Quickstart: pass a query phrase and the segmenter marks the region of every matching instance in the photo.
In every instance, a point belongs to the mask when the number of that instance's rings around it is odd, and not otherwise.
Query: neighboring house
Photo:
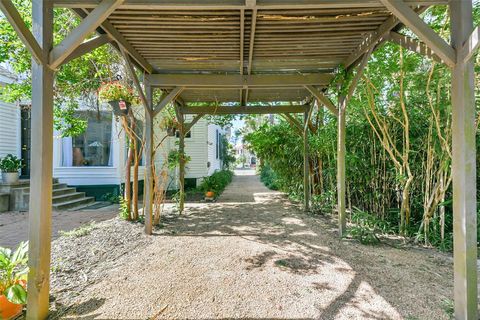
[[[125,162],[127,158],[127,149],[125,135],[121,126],[108,107],[99,111],[93,110],[82,110],[78,113],[89,113],[87,130],[81,136],[61,138],[59,132],[54,132],[53,159],[53,177],[58,179],[59,183],[74,187],[79,191],[100,200],[106,194],[119,194],[121,187],[125,180]],[[201,182],[202,178],[222,169],[221,148],[221,137],[225,133],[219,126],[211,124],[203,119],[196,123],[185,140],[185,150],[187,155],[191,157],[191,161],[186,165],[186,186],[196,186]],[[21,107],[14,105],[0,102],[0,157],[10,153],[18,155],[25,159],[25,166],[22,170],[22,178],[29,178],[30,170],[30,107]],[[156,153],[155,158],[156,166],[161,167],[168,156],[169,151],[176,147],[177,137],[168,137]],[[0,85],[13,82],[15,78],[5,70],[0,72]],[[178,186],[175,180],[176,172],[169,172],[170,180],[168,184],[170,189],[174,189]],[[166,134],[157,129],[154,134],[157,140],[163,138]],[[139,180],[144,180],[144,165],[139,167]],[[187,117],[186,122],[190,121],[192,117]]]
[[[237,142],[234,147],[235,153],[235,157],[239,163],[241,167],[255,167],[256,163],[256,156],[249,150],[248,146],[243,143],[243,141],[237,141]]]

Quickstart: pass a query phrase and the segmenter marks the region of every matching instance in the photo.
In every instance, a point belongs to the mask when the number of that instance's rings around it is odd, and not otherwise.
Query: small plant
[[[122,197],[119,197],[119,205],[120,203],[119,210],[119,215],[121,219],[125,220],[129,220],[130,218],[130,212],[127,201]]]
[[[60,235],[68,237],[76,238],[88,235],[89,234],[96,228],[95,222],[91,221],[90,223],[84,226],[79,227],[70,231],[59,231]]]
[[[2,158],[0,160],[0,170],[5,173],[12,173],[16,172],[20,169],[22,168],[23,164],[22,165],[22,160],[11,154],[9,154]]]
[[[167,107],[162,111],[160,116],[161,120],[159,125],[162,130],[166,130],[169,131],[169,135],[173,136],[175,132],[175,130],[179,128],[179,122],[177,121],[175,113],[173,108]]]
[[[353,212],[352,221],[353,225],[349,230],[349,235],[354,238],[358,240],[363,244],[368,244],[372,245],[377,244],[380,242],[379,234],[383,234],[388,233],[392,230],[388,223],[367,212],[357,209]]]
[[[117,204],[120,203],[122,197],[112,193],[107,193],[102,196],[102,200],[109,202],[113,204]]]
[[[449,299],[446,299],[442,301],[442,308],[445,312],[447,315],[449,319],[454,319],[454,303],[453,301]]]
[[[25,288],[28,272],[27,262],[28,262],[28,242],[22,242],[14,252],[7,248],[0,247],[0,295],[4,295],[8,301],[14,304],[26,304],[27,298],[27,292]]]
[[[99,89],[98,94],[99,99],[106,102],[115,101],[124,101],[134,105],[139,103],[139,99],[135,94],[133,89],[123,84],[118,81],[111,82],[107,82],[103,83]]]
[[[199,188],[201,191],[206,192],[213,191],[217,197],[226,187],[232,180],[233,175],[232,171],[226,170],[217,171],[210,176],[204,177],[202,182]]]

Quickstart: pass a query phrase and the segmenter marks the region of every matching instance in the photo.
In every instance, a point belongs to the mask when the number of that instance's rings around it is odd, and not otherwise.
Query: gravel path
[[[216,204],[188,204],[185,215],[167,214],[163,220],[163,226],[150,237],[143,235],[141,225],[129,223],[115,219],[97,224],[90,234],[80,237],[61,237],[54,242],[53,251],[52,298],[53,318],[72,319],[314,319],[448,319],[444,304],[444,300],[451,300],[453,279],[451,260],[446,256],[427,250],[399,249],[388,246],[366,246],[347,240],[340,241],[336,235],[336,228],[330,219],[305,214],[280,193],[266,190],[256,176],[237,176]]]

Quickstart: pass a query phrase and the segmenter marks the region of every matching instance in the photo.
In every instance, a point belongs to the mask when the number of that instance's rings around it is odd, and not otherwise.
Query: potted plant
[[[167,110],[167,108],[162,111],[160,124],[160,128],[164,130],[166,130],[168,136],[175,136],[176,130],[178,129],[179,125],[179,124],[174,113],[173,109],[169,108]]]
[[[10,249],[0,247],[0,319],[12,319],[20,314],[27,299],[26,283],[28,270],[27,264],[28,258],[28,242],[22,242],[13,254]]]
[[[206,176],[208,177],[204,177],[201,185],[201,189],[205,192],[205,197],[211,199],[215,197],[215,191],[217,188],[217,184],[216,180],[214,176]]]
[[[3,183],[10,184],[12,184],[18,182],[19,176],[19,169],[22,168],[22,160],[11,154],[9,154],[2,158],[0,160],[0,169],[2,173],[2,179]]]
[[[108,102],[111,106],[115,115],[120,116],[128,115],[131,105],[138,103],[138,98],[135,94],[132,88],[127,86],[123,84],[118,81],[103,83],[98,92],[99,99],[102,101]]]

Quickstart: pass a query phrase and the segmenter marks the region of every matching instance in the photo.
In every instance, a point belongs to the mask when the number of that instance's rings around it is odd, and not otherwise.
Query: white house
[[[125,180],[125,163],[127,156],[126,138],[121,125],[108,107],[98,110],[81,110],[78,114],[89,113],[87,130],[81,136],[62,138],[59,132],[54,133],[53,175],[60,184],[65,184],[100,200],[106,194],[119,194],[121,187]],[[186,172],[185,181],[187,186],[195,186],[199,184],[202,178],[222,169],[221,150],[221,136],[226,133],[221,127],[209,123],[204,119],[200,119],[193,127],[190,133],[185,140],[185,150],[187,155],[191,157],[191,161],[186,165]],[[15,154],[24,160],[25,166],[22,170],[22,178],[29,179],[30,167],[30,110],[28,106],[22,107],[0,101],[0,158],[9,153]],[[155,160],[158,168],[163,165],[170,150],[176,148],[175,141],[179,139],[175,137],[168,137],[157,151]],[[5,69],[0,69],[0,85],[4,85],[15,81],[15,77]],[[176,172],[170,172],[169,176],[172,181],[168,184],[171,189],[176,188],[175,178]],[[163,138],[166,134],[157,127],[155,134],[157,139]],[[143,180],[144,167],[139,167],[139,180]],[[190,121],[192,117],[187,117],[186,122]]]

